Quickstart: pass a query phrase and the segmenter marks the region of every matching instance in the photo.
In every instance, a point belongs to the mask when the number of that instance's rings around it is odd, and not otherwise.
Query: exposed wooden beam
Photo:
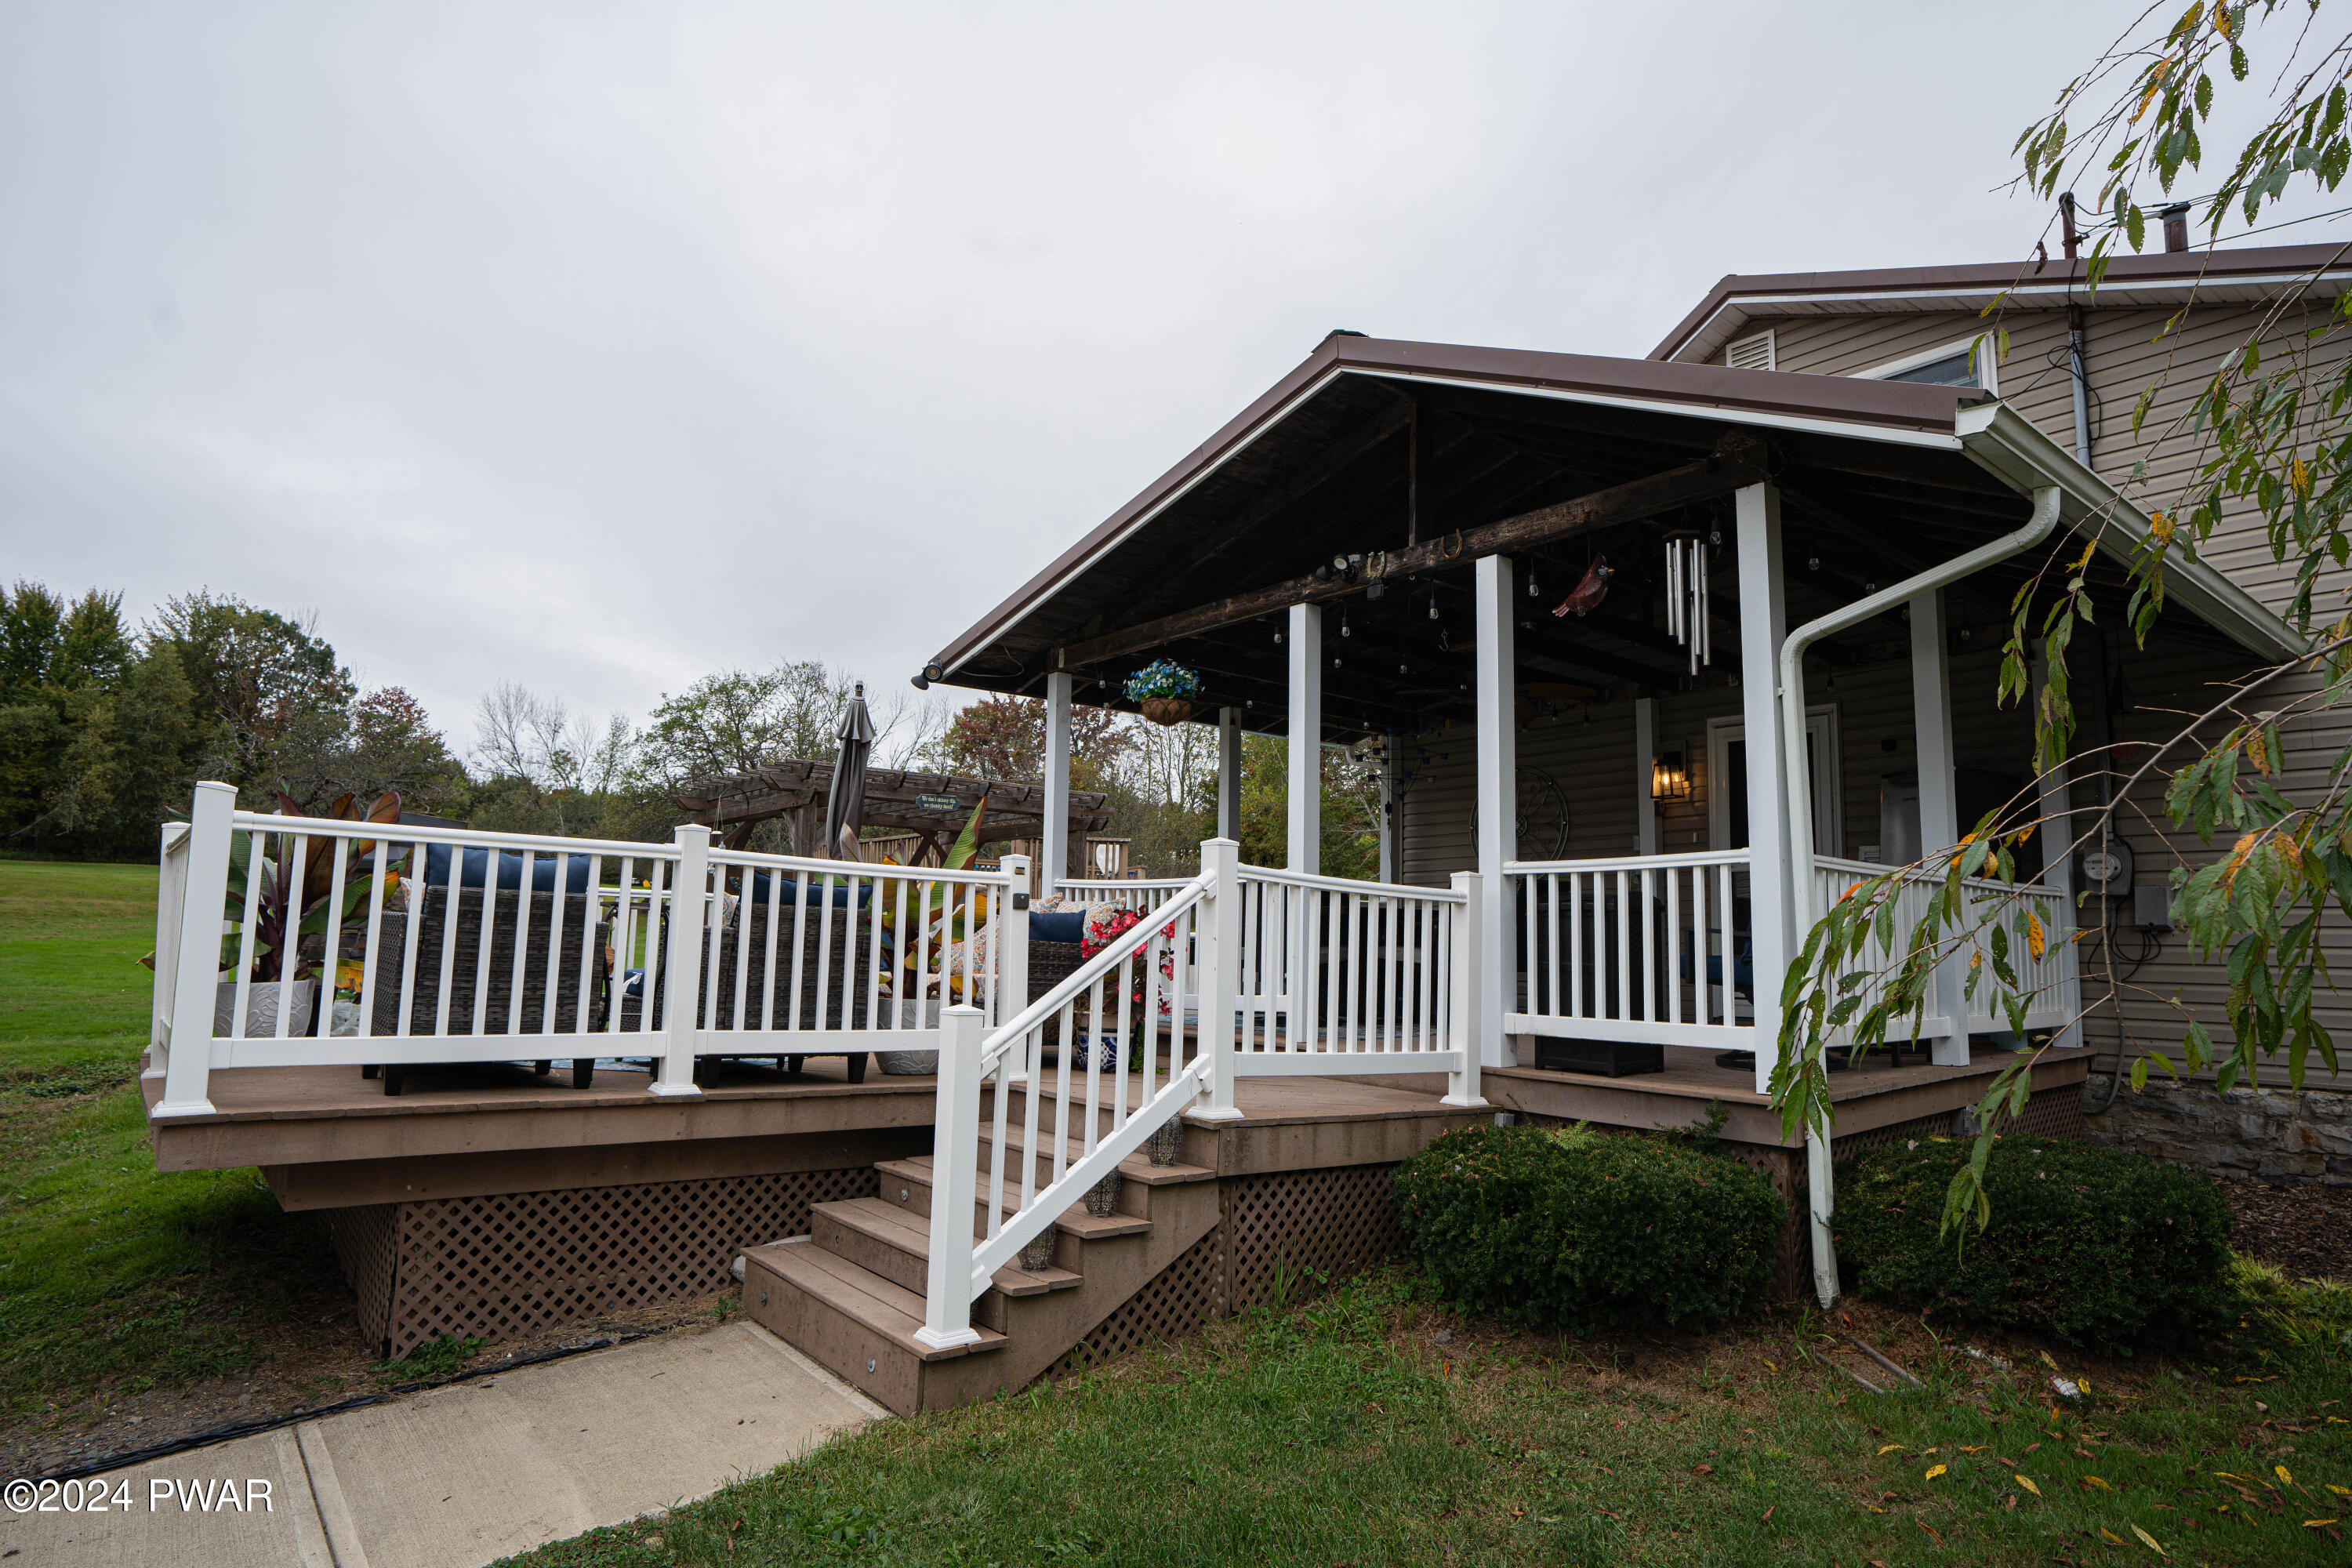
[[[1299,577],[1059,648],[1054,652],[1054,668],[1073,668],[1151,648],[1181,637],[1258,617],[1297,605],[1332,600],[1362,593],[1373,580],[1392,584],[1423,574],[1580,534],[1735,491],[1768,478],[1765,449],[1752,437],[1740,433],[1723,441],[1714,455],[1694,463],[1477,528],[1463,530],[1370,557],[1364,575],[1355,582]]]

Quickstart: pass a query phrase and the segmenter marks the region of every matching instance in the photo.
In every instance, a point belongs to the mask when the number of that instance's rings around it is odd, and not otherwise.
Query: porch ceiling
[[[1738,625],[1728,496],[1755,471],[1717,457],[1718,483],[1693,467],[1725,451],[1760,464],[1780,488],[1791,626],[2021,524],[2032,483],[2097,482],[2085,474],[2053,479],[2031,425],[1989,426],[1984,395],[1969,389],[1409,343],[1334,334],[1291,376],[937,657],[931,678],[986,689],[1041,696],[1050,669],[1074,671],[1081,702],[1125,709],[1124,678],[1154,658],[1170,657],[1202,673],[1205,705],[1244,708],[1245,728],[1280,733],[1286,720],[1286,669],[1277,590],[1341,554],[1399,552],[1590,497],[1591,515],[1552,513],[1544,542],[1512,548],[1526,584],[1517,654],[1523,697],[1576,701],[1612,688],[1672,690],[1690,687],[1687,655],[1664,633],[1663,537],[1675,529],[1723,531],[1710,582],[1716,612],[1714,681],[1735,666]],[[1377,598],[1344,583],[1307,590],[1326,604],[1325,740],[1466,717],[1472,699],[1471,542],[1455,560],[1422,551]],[[2013,593],[2042,563],[2038,554],[1979,574],[1958,587],[1951,621],[1981,636],[2004,623]],[[1549,614],[1597,556],[1615,571],[1604,605],[1582,619]],[[1905,632],[1890,618],[1819,646],[1825,663],[1858,662]],[[2101,557],[2089,574],[2105,619],[2120,616],[2127,587],[2122,563]],[[2170,614],[2167,636],[2224,642],[2221,632]],[[1992,437],[2029,454],[2018,463],[1990,462],[1980,446]]]

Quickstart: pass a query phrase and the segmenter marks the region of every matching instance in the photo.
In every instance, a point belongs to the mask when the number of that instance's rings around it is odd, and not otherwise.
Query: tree
[[[1321,874],[1361,879],[1376,879],[1379,869],[1379,825],[1376,770],[1372,773],[1372,794],[1364,792],[1366,764],[1347,749],[1327,746],[1320,749],[1321,820],[1319,849]],[[1287,862],[1287,740],[1244,734],[1241,798],[1243,862],[1279,868]]]
[[[433,813],[455,805],[467,784],[464,771],[420,702],[401,687],[384,687],[366,694],[352,706],[346,744],[333,769],[337,795],[348,791],[364,800],[373,800],[388,791],[399,791],[408,809]]]
[[[117,852],[134,822],[149,829],[154,825],[142,802],[133,808],[118,802],[107,779],[176,773],[184,725],[170,715],[158,716],[147,729],[117,732],[120,721],[114,698],[132,668],[133,649],[120,616],[121,595],[93,589],[70,605],[41,584],[19,582],[13,594],[0,593],[0,824],[12,837],[46,842],[72,837],[91,853]],[[147,670],[142,675],[142,692],[152,696],[160,672]]]
[[[199,770],[245,791],[279,785],[306,808],[321,806],[337,793],[331,767],[348,732],[354,684],[329,645],[309,626],[229,595],[202,592],[168,600],[148,637],[171,645],[180,658],[202,729]]]
[[[949,724],[934,751],[949,772],[992,779],[1034,780],[1044,777],[1046,734],[1045,708],[1040,700],[990,694],[961,710]],[[1125,719],[1112,710],[1074,704],[1071,712],[1071,776],[1074,788],[1091,791],[1103,789],[1133,744]]]
[[[819,661],[788,661],[763,671],[733,670],[706,677],[675,698],[666,695],[651,714],[644,737],[643,763],[649,775],[673,786],[697,779],[740,774],[787,757],[828,763],[835,753],[840,720],[859,682]],[[893,695],[869,698],[869,710],[877,733],[874,754],[878,761],[898,755],[909,741],[918,745],[933,710],[928,704]]]
[[[2128,632],[2143,644],[2163,608],[2167,562],[2191,556],[2222,527],[2259,517],[2274,558],[2294,573],[2290,618],[2316,637],[2312,654],[2260,669],[2145,757],[2123,785],[2161,776],[2171,824],[2231,846],[2208,866],[2174,866],[2172,918],[2205,960],[2226,958],[2229,1046],[2218,1049],[2202,1020],[2175,997],[2190,1071],[2216,1064],[2221,1089],[2252,1074],[2259,1057],[2284,1055],[2297,1087],[2314,1052],[2334,1072],[2335,1043],[2314,1012],[2330,907],[2352,920],[2352,748],[2339,748],[2321,789],[2287,790],[2281,727],[2340,708],[2352,689],[2352,611],[2335,569],[2352,563],[2352,296],[2339,296],[2300,329],[2286,316],[2313,278],[2284,286],[2267,314],[2160,429],[2147,424],[2171,372],[2151,380],[2133,411],[2133,430],[2147,447],[2178,442],[2193,454],[2181,479],[2159,485],[2144,459],[2120,489],[2154,521],[2153,545],[2133,563]],[[2023,189],[2051,198],[2076,170],[2099,179],[2089,280],[2095,289],[2117,243],[2144,246],[2150,189],[2169,199],[2183,172],[2201,168],[2216,105],[2260,111],[2216,189],[2179,203],[2213,240],[2252,228],[2292,190],[2335,193],[2352,166],[2352,35],[2318,28],[2319,0],[2199,4],[2167,23],[2147,10],[2017,141]],[[1990,813],[1956,852],[1860,884],[1812,931],[1783,991],[1787,1010],[1773,1090],[1788,1122],[1829,1136],[1825,1040],[1839,1029],[1869,1045],[1924,1018],[1930,978],[1944,960],[1969,953],[1969,994],[1990,995],[2021,1032],[2028,1000],[2009,956],[2018,946],[2039,955],[2051,935],[2019,898],[1969,896],[1963,878],[2016,884],[2015,852],[2042,823],[1997,827]],[[2032,644],[2038,637],[2050,672],[2034,713],[2037,768],[2066,758],[2075,729],[2066,649],[2095,616],[2083,574],[2090,556],[2061,546],[2015,600],[2000,682],[2005,702],[2025,698]],[[2024,1053],[1993,1080],[1979,1108],[1978,1145],[1947,1195],[1946,1226],[1990,1216],[1981,1178],[1994,1135],[2023,1108],[2037,1052]],[[1933,879],[1925,913],[1896,937],[1894,899],[1923,869]],[[2126,1035],[2134,1089],[2170,1060]],[[2104,813],[2085,835],[2042,851],[2046,862],[2113,831]],[[1874,940],[1898,955],[1871,978],[1862,957]],[[2257,43],[2252,35],[2284,9],[2287,26]],[[1998,315],[1977,352],[2002,352]]]

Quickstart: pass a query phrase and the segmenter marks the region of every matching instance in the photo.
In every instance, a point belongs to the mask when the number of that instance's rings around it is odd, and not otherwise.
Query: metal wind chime
[[[1703,665],[1712,665],[1706,563],[1706,540],[1697,533],[1674,535],[1665,540],[1668,632],[1689,649],[1689,672],[1695,676]]]

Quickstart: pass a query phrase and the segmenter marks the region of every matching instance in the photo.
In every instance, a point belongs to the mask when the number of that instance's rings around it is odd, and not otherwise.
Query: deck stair
[[[1220,1210],[1214,1169],[1188,1163],[1156,1168],[1139,1155],[1123,1161],[1117,1212],[1100,1219],[1074,1205],[1055,1221],[1050,1267],[1035,1273],[1007,1266],[973,1302],[971,1320],[980,1342],[942,1351],[923,1346],[914,1336],[924,1321],[934,1163],[927,1155],[877,1162],[878,1195],[814,1205],[811,1234],[751,1248],[746,1253],[742,1302],[753,1319],[890,1408],[903,1414],[961,1404],[1032,1382],[1215,1226]],[[1008,1216],[1019,1210],[1021,1159],[1036,1162],[1038,1188],[1051,1179],[1050,1130],[1040,1134],[1042,1148],[1027,1149],[1017,1123],[1007,1132],[1004,1184],[994,1199]],[[973,1235],[986,1234],[991,1122],[983,1119]],[[1209,1158],[1214,1133],[1188,1128],[1185,1153]],[[1069,1158],[1083,1151],[1073,1138]]]

